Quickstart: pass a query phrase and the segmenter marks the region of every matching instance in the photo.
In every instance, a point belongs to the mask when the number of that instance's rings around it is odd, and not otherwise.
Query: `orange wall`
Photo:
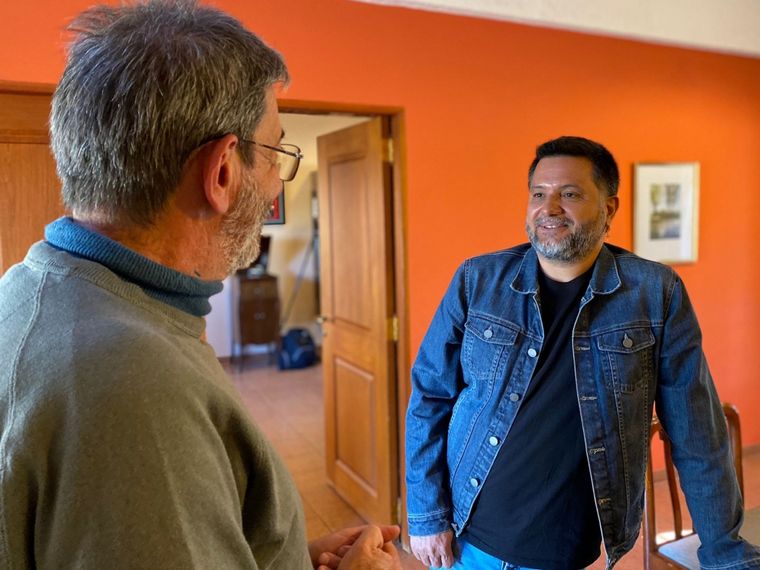
[[[754,291],[760,280],[760,254],[753,239],[760,203],[760,59],[734,57],[512,24],[353,3],[343,0],[291,0],[284,2],[217,0],[216,4],[234,14],[286,56],[294,79],[288,98],[403,107],[406,116],[408,247],[412,348],[414,354],[435,307],[458,263],[467,256],[524,241],[525,172],[536,143],[561,134],[580,134],[603,141],[618,158],[622,170],[621,207],[610,240],[631,248],[631,174],[634,161],[699,161],[701,165],[701,206],[699,263],[677,268],[687,285],[703,327],[705,349],[722,398],[738,403],[743,412],[745,444],[760,442],[759,356],[753,338],[760,322],[760,301]],[[62,71],[63,24],[91,0],[35,0],[0,4],[0,79],[54,83]]]

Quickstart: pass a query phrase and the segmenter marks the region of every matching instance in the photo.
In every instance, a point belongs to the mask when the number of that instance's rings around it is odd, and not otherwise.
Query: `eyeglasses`
[[[277,166],[280,179],[284,182],[292,181],[297,173],[300,161],[303,157],[301,150],[298,146],[290,144],[282,144],[278,146],[272,146],[241,138],[240,141],[271,150],[276,152],[275,159],[267,158],[273,164]]]

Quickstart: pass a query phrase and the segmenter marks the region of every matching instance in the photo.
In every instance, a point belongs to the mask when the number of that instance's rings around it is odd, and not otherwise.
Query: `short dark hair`
[[[545,142],[537,147],[535,157],[530,165],[528,175],[529,185],[532,184],[533,175],[540,160],[547,157],[556,156],[569,156],[586,158],[592,163],[594,180],[597,185],[604,188],[610,197],[617,195],[619,184],[619,172],[617,164],[612,154],[601,144],[586,138],[574,136],[564,136]]]
[[[234,18],[212,7],[201,6],[194,0],[143,0],[119,6],[99,6],[86,10],[69,27],[75,34],[63,75],[54,94],[50,125],[52,146],[66,206],[86,214],[97,214],[107,221],[149,226],[163,209],[179,183],[184,165],[193,150],[202,144],[229,133],[248,138],[262,119],[267,89],[279,81],[286,82],[289,76],[282,58]],[[250,153],[242,153],[242,161],[251,164]]]

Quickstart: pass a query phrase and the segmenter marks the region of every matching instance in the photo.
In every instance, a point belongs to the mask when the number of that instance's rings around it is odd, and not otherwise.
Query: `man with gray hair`
[[[256,258],[261,225],[282,185],[294,177],[301,155],[297,147],[284,144],[275,95],[289,77],[282,58],[230,16],[191,1],[154,0],[128,6],[91,8],[76,20],[67,64],[53,99],[51,137],[65,204],[71,214],[47,226],[44,241],[33,245],[23,263],[12,267],[0,281],[0,556],[6,568],[400,568],[393,544],[399,528],[369,526],[343,530],[307,545],[300,498],[284,465],[250,419],[204,336],[204,315],[210,311],[209,297],[222,289],[221,279]]]

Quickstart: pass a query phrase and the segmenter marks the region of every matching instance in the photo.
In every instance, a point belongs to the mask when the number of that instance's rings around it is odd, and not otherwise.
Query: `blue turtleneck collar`
[[[221,281],[205,281],[182,273],[155,262],[103,235],[83,227],[68,217],[63,217],[47,225],[45,229],[45,239],[52,246],[76,256],[100,263],[121,277],[141,287],[147,295],[196,316],[206,316],[211,310],[209,297],[220,292],[223,286]]]

